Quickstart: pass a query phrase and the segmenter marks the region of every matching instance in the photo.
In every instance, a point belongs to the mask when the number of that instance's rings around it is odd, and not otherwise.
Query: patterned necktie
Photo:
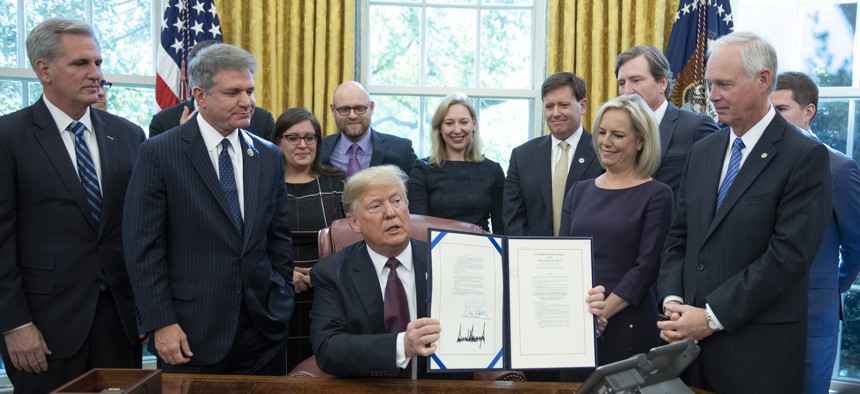
[[[222,150],[219,157],[219,165],[220,181],[232,220],[235,226],[241,234],[243,228],[243,224],[239,202],[237,186],[234,175],[233,166],[228,150],[231,145],[229,140],[225,138],[222,142]]]
[[[358,151],[360,150],[360,146],[356,143],[352,143],[349,149],[351,150],[348,162],[347,169],[347,175],[350,176],[360,171],[361,167],[358,158]]]
[[[717,208],[718,210],[727,194],[730,187],[737,175],[741,166],[742,150],[746,147],[741,138],[735,138],[733,144],[728,168],[724,179],[719,189],[717,204]]]
[[[569,145],[566,141],[562,141],[558,144],[561,151],[560,157],[556,163],[552,184],[553,235],[557,236],[559,232],[564,195],[568,172],[568,164],[569,160],[568,151]]]
[[[90,213],[96,222],[100,221],[101,210],[102,206],[102,196],[99,185],[98,179],[93,160],[84,137],[86,130],[86,126],[82,123],[74,121],[66,128],[75,135],[75,150],[77,166],[80,178],[86,195],[86,199],[91,211]]]
[[[390,258],[385,265],[390,270],[388,276],[384,297],[384,316],[386,332],[391,333],[395,333],[404,332],[410,320],[409,313],[408,302],[403,285],[396,272],[397,268],[401,263],[395,258]]]

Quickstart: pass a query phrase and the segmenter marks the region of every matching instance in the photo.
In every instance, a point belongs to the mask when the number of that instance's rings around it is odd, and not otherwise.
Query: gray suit
[[[717,126],[713,119],[707,116],[678,108],[670,102],[659,126],[661,147],[661,163],[653,177],[671,187],[676,201],[678,195],[682,170],[688,154],[694,143],[718,130]]]
[[[702,308],[708,303],[724,328],[699,342],[701,354],[685,374],[687,384],[726,393],[797,392],[802,386],[805,350],[808,272],[832,212],[827,147],[805,136],[777,113],[747,157],[719,209],[715,209],[722,168],[730,139],[730,129],[725,128],[695,144],[685,165],[673,223],[665,242],[657,285],[658,300],[670,295],[682,296],[686,304]]]
[[[503,213],[505,233],[512,236],[553,236],[552,217],[552,177],[551,172],[552,138],[549,134],[531,140],[515,148],[512,152],[505,184],[503,202]],[[573,159],[569,170],[565,188],[566,193],[576,181],[594,178],[603,173],[592,144],[592,135],[583,129],[582,136],[573,153]]]

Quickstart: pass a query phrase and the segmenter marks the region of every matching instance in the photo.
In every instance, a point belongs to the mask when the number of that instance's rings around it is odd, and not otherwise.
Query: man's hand
[[[181,125],[185,123],[199,111],[195,109],[194,111],[189,112],[189,108],[187,106],[183,106],[183,111],[181,115],[179,120],[179,124]]]
[[[29,373],[39,373],[47,371],[48,367],[46,356],[52,354],[43,338],[41,331],[33,324],[26,326],[5,334],[5,341],[11,361],[16,369],[25,371]]]
[[[710,328],[707,321],[704,308],[699,308],[674,302],[664,304],[664,308],[670,320],[666,321],[656,322],[661,331],[660,335],[663,340],[669,343],[673,343],[689,339],[697,343],[701,340],[713,334],[715,331]]]
[[[406,358],[410,358],[415,355],[424,356],[428,356],[434,353],[436,349],[436,345],[428,346],[440,338],[441,327],[438,320],[429,318],[421,318],[408,323],[404,338],[404,349]]]
[[[155,342],[155,346],[159,357],[165,362],[171,365],[179,365],[184,364],[190,361],[193,354],[190,349],[186,335],[177,323],[159,328],[155,331],[152,338]]]
[[[306,291],[312,287],[311,280],[309,273],[311,268],[306,268],[294,267],[294,285],[296,293],[300,293]]]

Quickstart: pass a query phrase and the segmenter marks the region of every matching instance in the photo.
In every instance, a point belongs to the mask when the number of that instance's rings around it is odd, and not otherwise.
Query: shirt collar
[[[584,130],[581,124],[578,129],[569,137],[565,140],[569,146],[575,149],[579,141]],[[550,134],[552,141],[552,147],[554,148],[558,146],[561,140],[557,138],[552,134]]]
[[[42,98],[60,132],[61,133],[65,131],[72,121],[77,121],[84,124],[89,133],[93,133],[93,127],[90,115],[90,109],[88,105],[81,119],[73,119],[51,102],[47,97],[43,95]]]
[[[357,143],[361,149],[361,151],[365,153],[370,152],[371,144],[371,138],[372,130],[368,128],[368,131]],[[345,154],[353,142],[347,138],[341,131],[341,137],[338,142],[337,146],[337,150],[343,154]]]
[[[216,130],[201,116],[196,116],[199,128],[207,151],[211,151],[217,148],[218,145],[222,143],[223,139],[227,138],[230,142],[235,152],[239,152],[241,146],[239,143],[239,136],[238,129],[234,129],[226,138]]]
[[[761,137],[767,127],[771,122],[775,116],[776,112],[771,104],[767,113],[760,121],[747,131],[744,135],[740,137],[746,147],[754,147],[757,142]],[[737,136],[732,128],[731,133],[732,138],[730,138],[729,145],[731,147],[734,141]]]
[[[407,246],[399,255],[395,257],[408,272],[412,272],[413,268],[411,240],[407,245]],[[368,246],[367,250],[376,270],[378,276],[382,275],[382,271],[389,258],[378,253]]]
[[[662,104],[654,111],[654,117],[658,126],[661,124],[662,120],[664,117],[668,107],[668,101],[664,100]]]

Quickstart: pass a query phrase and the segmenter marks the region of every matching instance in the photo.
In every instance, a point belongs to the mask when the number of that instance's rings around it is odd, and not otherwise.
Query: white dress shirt
[[[90,115],[90,109],[88,106],[81,119],[73,119],[49,101],[47,97],[43,95],[43,99],[59,131],[64,144],[67,150],[76,174],[79,174],[77,166],[77,159],[75,151],[75,136],[73,132],[66,130],[72,121],[77,121],[84,124],[87,130],[84,134],[84,140],[90,153],[96,172],[99,184],[99,190],[102,190],[102,176],[99,147]]]
[[[198,124],[205,146],[218,177],[220,180],[219,160],[219,156],[223,148],[222,141],[226,137],[230,142],[230,148],[228,152],[232,161],[234,173],[238,194],[239,204],[242,217],[244,220],[244,193],[243,170],[243,162],[241,152],[242,147],[240,143],[239,129],[235,130],[225,137],[216,130],[201,116],[196,116]]]
[[[411,322],[417,318],[417,302],[414,267],[412,256],[411,242],[409,242],[406,248],[399,255],[395,257],[400,263],[397,269],[397,274],[403,285],[406,294]],[[388,258],[367,247],[368,253],[377,273],[382,294],[384,295],[390,269],[384,266],[388,262]],[[398,367],[403,368],[407,366],[410,359],[405,356],[404,337],[406,332],[400,332],[397,337],[396,363]]]
[[[565,140],[569,145],[567,153],[568,155],[568,172],[572,166],[571,165],[574,159],[574,154],[583,133],[583,127],[581,126],[569,137]],[[554,175],[556,164],[560,158],[562,150],[559,145],[561,140],[550,134],[552,144],[551,155],[552,153],[551,162],[551,175],[550,179],[554,179]]]

